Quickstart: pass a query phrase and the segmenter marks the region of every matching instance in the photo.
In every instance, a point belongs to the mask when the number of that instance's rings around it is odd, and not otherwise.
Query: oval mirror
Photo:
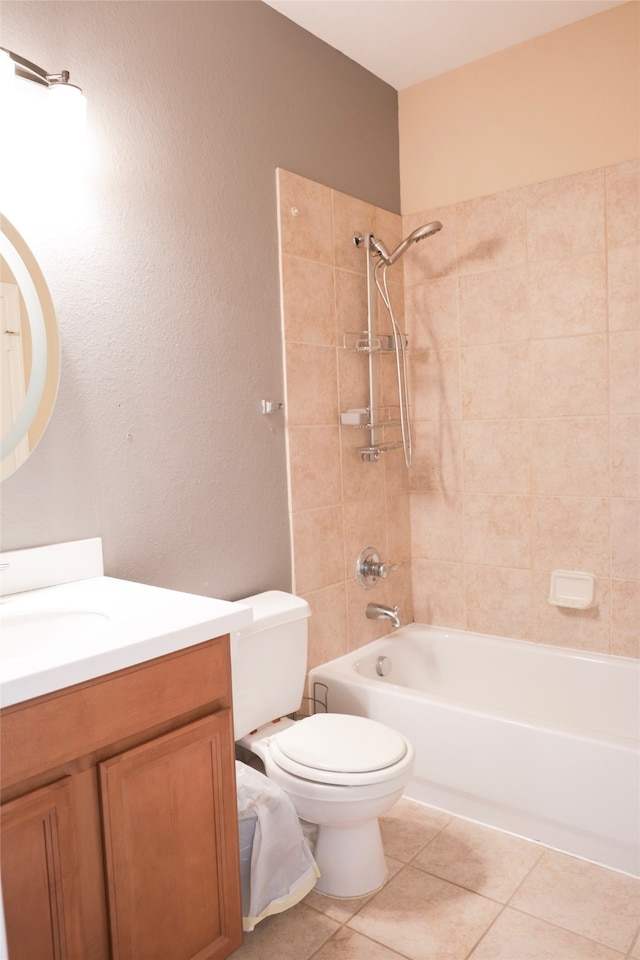
[[[60,365],[60,344],[54,308],[44,277],[30,249],[19,233],[4,216],[0,216],[0,344],[1,478],[7,478],[28,458],[43,434],[52,413],[58,388]]]

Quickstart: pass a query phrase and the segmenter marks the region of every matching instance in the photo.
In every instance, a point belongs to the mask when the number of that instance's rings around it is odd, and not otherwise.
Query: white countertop
[[[240,629],[252,622],[252,610],[245,605],[102,576],[97,576],[6,595],[0,601],[0,706],[4,707],[156,658]]]

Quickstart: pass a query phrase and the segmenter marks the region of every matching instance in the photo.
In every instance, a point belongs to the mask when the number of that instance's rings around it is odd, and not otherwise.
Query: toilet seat
[[[397,777],[403,761],[411,761],[411,753],[404,738],[394,730],[376,721],[354,715],[332,714],[318,714],[299,721],[270,738],[269,746],[271,758],[282,770],[301,778],[321,783],[340,785],[363,785],[383,782]]]

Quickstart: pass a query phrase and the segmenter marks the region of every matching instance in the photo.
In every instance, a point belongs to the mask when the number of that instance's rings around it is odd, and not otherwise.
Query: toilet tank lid
[[[253,612],[253,622],[240,630],[238,636],[247,636],[270,628],[278,624],[287,623],[309,617],[311,613],[309,604],[302,598],[284,591],[271,590],[248,597],[238,601],[244,605],[249,606]]]

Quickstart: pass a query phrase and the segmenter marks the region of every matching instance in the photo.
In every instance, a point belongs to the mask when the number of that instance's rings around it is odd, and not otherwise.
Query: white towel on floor
[[[256,818],[250,865],[249,903],[243,902],[243,927],[245,931],[253,930],[256,924],[269,915],[281,912],[296,904],[313,888],[320,874],[302,830],[294,805],[287,794],[260,772],[237,761],[236,772],[239,820]]]

